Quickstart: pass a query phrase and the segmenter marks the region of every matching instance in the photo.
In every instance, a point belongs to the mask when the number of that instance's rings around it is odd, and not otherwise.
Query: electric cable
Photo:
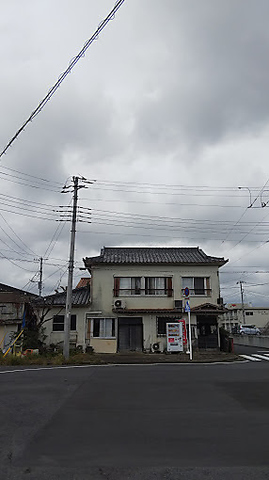
[[[1,213],[0,214],[1,218],[3,219],[5,223],[10,229],[15,236],[23,245],[25,247],[29,250],[28,251],[35,255],[36,255],[31,248],[27,246],[23,240],[18,236],[14,230],[7,221]],[[14,243],[21,249],[21,247],[5,232],[8,236],[13,242]],[[24,252],[28,255],[30,254],[24,249]],[[1,226],[0,228],[3,230]]]
[[[2,157],[24,129],[41,111],[57,90],[61,84],[72,70],[76,64],[85,54],[90,45],[96,40],[103,29],[104,29],[108,22],[114,18],[115,14],[124,2],[126,0],[118,0],[115,5],[111,11],[104,20],[100,23],[98,27],[94,33],[86,42],[83,47],[80,51],[71,61],[69,65],[66,70],[62,73],[55,84],[51,88],[46,95],[27,119],[11,139],[5,147],[0,154],[0,158]]]

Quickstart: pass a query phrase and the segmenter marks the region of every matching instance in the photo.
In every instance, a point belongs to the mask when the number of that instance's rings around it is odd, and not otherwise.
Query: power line
[[[23,176],[29,177],[29,178],[37,180],[43,182],[53,184],[61,189],[62,183],[58,182],[54,182],[56,181],[50,179],[46,179],[42,177],[40,177],[26,173],[22,172],[12,168],[2,165],[1,164],[1,168],[9,171],[17,173]]]
[[[184,196],[189,195],[189,192],[186,193],[182,191],[180,192],[172,192],[171,189],[168,191],[160,191],[159,189],[155,189],[158,191],[150,190],[135,190],[130,187],[122,188],[124,187],[118,188],[113,188],[110,186],[103,185],[98,183],[96,183],[94,188],[97,190],[107,191],[111,191],[133,193],[138,194],[157,195],[180,196]],[[215,194],[220,191],[218,190],[212,190],[212,193],[210,193],[203,191],[196,193],[192,194],[192,197],[201,197],[199,196],[210,197],[212,196],[217,197],[223,197],[223,194],[219,195]],[[237,195],[229,195],[229,198],[239,198],[239,196]],[[154,184],[149,187],[154,188]]]
[[[57,226],[56,230],[45,252],[44,256],[48,256],[49,257],[53,250],[68,220],[68,218],[66,218],[66,221],[62,224]],[[71,202],[71,199],[69,203],[69,204],[67,208],[70,206]]]
[[[27,248],[28,250],[29,251],[35,255],[35,252],[28,247],[25,243],[17,234],[4,217],[0,212],[1,219],[2,218],[6,224],[10,229],[17,239],[21,242],[23,246]],[[21,249],[21,248],[14,240],[9,237],[13,242],[14,243]],[[24,252],[28,255],[30,254],[24,249]],[[8,235],[6,232],[5,233]]]
[[[5,257],[0,253],[0,257],[3,259],[8,261],[9,262],[22,270],[26,271],[27,272],[31,272],[31,273],[33,272],[29,270],[24,268],[25,267],[22,267],[10,259],[9,259]]]
[[[181,201],[180,205],[183,206],[193,207],[191,206],[199,207],[208,207],[229,208],[234,208],[234,209],[238,208],[242,209],[242,207],[238,205],[224,205],[216,204],[208,203],[210,204],[192,203],[182,203]],[[101,198],[102,199],[94,198],[90,198],[86,200],[92,202],[90,203],[96,202],[107,203],[111,204],[112,203],[118,203],[123,200],[122,199],[108,198],[107,199]],[[141,200],[129,200],[125,198],[124,199],[124,203],[127,204],[148,204],[152,205],[152,200],[145,201]],[[166,202],[162,201],[158,202],[154,199],[154,205],[159,205],[163,206],[170,205],[174,205],[179,206],[178,202]],[[81,199],[81,200],[85,200],[85,199]]]
[[[125,233],[121,230],[117,232],[105,231],[97,231],[92,229],[90,233],[97,235],[111,235],[120,237],[124,236],[133,237],[146,237],[152,239],[152,231],[146,234],[140,233]],[[171,238],[171,232],[167,235],[160,235],[154,234],[154,238],[157,238],[179,240],[181,241],[182,239],[193,240],[197,243],[197,236],[193,237],[187,236],[175,236],[174,234]],[[218,238],[206,237],[199,236],[199,241],[207,241],[214,242],[214,241],[218,242],[222,239]],[[78,233],[90,235],[88,230],[77,229]],[[252,240],[248,240],[247,243],[259,243],[259,241]],[[111,223],[109,226],[113,226]]]
[[[37,107],[19,129],[11,139],[5,147],[0,154],[0,158],[5,154],[8,149],[13,143],[28,124],[38,115],[60,86],[67,76],[72,70],[76,64],[85,54],[90,45],[96,40],[103,29],[104,29],[108,22],[114,18],[115,14],[124,2],[124,0],[118,0],[113,8],[106,18],[102,21],[94,33],[86,42],[83,47],[78,54],[78,55],[73,58],[70,63],[66,70],[62,73],[57,81],[51,88],[47,94],[38,105]]]
[[[155,183],[151,183],[135,182],[113,181],[103,180],[99,179],[95,179],[96,185],[100,185],[129,186],[127,187],[134,186],[143,188],[148,187],[152,188],[156,187],[159,191],[160,188],[170,189],[191,190],[203,190],[207,191],[218,192],[221,190],[225,191],[226,194],[230,191],[238,192],[238,188],[242,188],[244,187],[221,186],[217,186],[214,188],[208,185],[189,185],[177,184]],[[260,190],[260,187],[250,187],[254,190]]]
[[[218,227],[224,227],[228,228],[232,221],[226,220],[205,219],[189,218],[163,216],[151,215],[132,213],[109,211],[103,210],[91,209],[91,217],[93,220],[97,219],[101,219],[104,217],[108,220],[115,219],[120,222],[125,222],[130,221],[132,224],[134,221],[143,222],[149,224],[148,222],[162,222],[162,224],[172,223],[173,226],[178,225],[190,225],[190,229],[194,226],[200,225],[204,228],[205,224],[207,225],[206,229],[213,226]],[[237,226],[240,228],[245,228],[253,225],[254,223],[255,228],[257,226],[256,222],[243,222]],[[263,222],[262,226],[268,228],[269,222]],[[155,225],[160,225],[159,223]]]
[[[59,193],[59,189],[56,189],[48,188],[40,184],[36,184],[24,183],[28,181],[26,180],[23,182],[14,180],[14,176],[6,173],[0,172],[0,173],[5,176],[1,179],[5,181],[6,181],[20,185],[33,188],[36,189],[40,189],[53,192],[55,193]],[[5,178],[7,177],[12,177],[10,178]]]

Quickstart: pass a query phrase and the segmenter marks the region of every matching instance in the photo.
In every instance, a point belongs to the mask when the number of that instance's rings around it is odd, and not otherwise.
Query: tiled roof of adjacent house
[[[83,306],[89,304],[90,300],[90,290],[89,285],[83,287],[72,289],[72,306]],[[54,306],[64,306],[66,303],[66,299],[67,291],[62,292],[58,293],[48,296],[37,299],[36,303]]]
[[[223,258],[208,256],[198,247],[125,247],[104,247],[101,251],[101,255],[94,257],[87,257],[83,259],[85,266],[89,268],[94,265],[101,264],[181,264],[208,264],[223,265],[228,261]]]
[[[90,285],[91,281],[91,278],[89,277],[83,277],[83,279],[82,277],[76,286],[76,288],[84,287],[85,286]]]
[[[22,295],[23,296],[36,297],[39,296],[14,287],[1,283],[0,284],[0,293],[10,293]]]

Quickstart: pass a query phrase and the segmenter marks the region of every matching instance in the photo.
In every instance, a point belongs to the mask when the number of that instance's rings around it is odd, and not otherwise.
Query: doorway
[[[213,316],[197,315],[197,319],[198,341],[198,348],[203,349],[210,349],[210,348],[214,349],[218,348],[218,328],[217,317]]]
[[[143,349],[143,325],[141,317],[131,317],[133,318],[125,317],[120,317],[118,320],[118,351],[121,352],[128,351],[132,351],[141,352]]]

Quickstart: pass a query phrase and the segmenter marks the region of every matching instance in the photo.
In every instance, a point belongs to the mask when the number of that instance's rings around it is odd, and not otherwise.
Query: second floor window
[[[114,296],[127,295],[140,295],[141,293],[141,277],[117,277],[115,278],[114,279]]]
[[[145,294],[148,295],[166,295],[171,296],[172,294],[172,278],[168,277],[145,277]]]
[[[172,277],[114,277],[114,296],[116,297],[120,296],[139,295],[159,295],[172,296],[173,291],[172,288]]]
[[[182,280],[182,287],[183,291],[187,286],[189,288],[191,296],[196,295],[201,295],[206,296],[210,295],[211,291],[210,286],[210,278],[208,277],[183,277]]]

